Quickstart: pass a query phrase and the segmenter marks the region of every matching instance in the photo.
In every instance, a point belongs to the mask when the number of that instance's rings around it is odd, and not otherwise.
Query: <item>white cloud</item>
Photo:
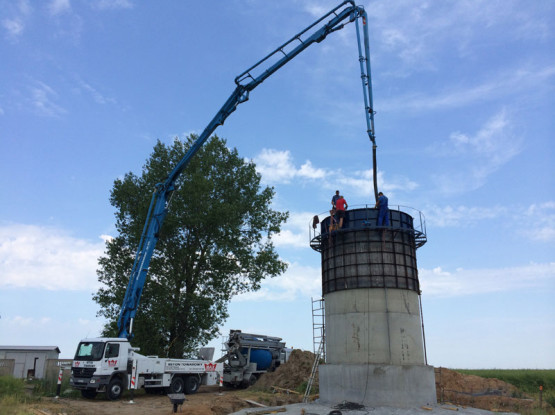
[[[24,25],[21,19],[15,18],[13,19],[4,19],[2,20],[2,24],[3,28],[7,31],[8,37],[12,37],[13,38],[17,37],[22,34],[24,29]]]
[[[532,204],[521,217],[525,218],[522,223],[526,224],[526,228],[521,230],[521,233],[531,240],[546,242],[555,241],[555,202],[551,201],[540,204]]]
[[[21,14],[26,15],[30,14],[32,10],[31,6],[30,5],[29,0],[18,0],[17,3],[17,8]]]
[[[6,30],[8,38],[14,40],[21,36],[25,30],[27,18],[31,14],[33,10],[28,0],[18,0],[18,1],[6,4],[2,4],[4,14],[12,16],[2,20],[2,27]]]
[[[487,207],[472,207],[460,205],[454,207],[450,205],[444,206],[430,205],[425,208],[424,212],[429,226],[444,227],[455,227],[462,226],[467,227],[476,224],[483,220],[488,220],[506,217],[510,214],[509,209],[501,206]]]
[[[551,24],[549,18],[553,13],[553,6],[546,4],[538,7],[536,3],[525,4],[517,1],[506,1],[501,8],[497,2],[484,2],[479,0],[459,1],[448,1],[431,4],[430,2],[413,2],[409,0],[401,0],[394,2],[373,2],[369,12],[370,26],[376,39],[378,53],[392,55],[388,60],[398,58],[400,63],[395,69],[398,74],[426,70],[436,70],[440,56],[444,56],[443,51],[463,57],[477,53],[473,45],[483,41],[484,36],[508,42],[525,39],[543,40],[549,36]]]
[[[528,95],[530,91],[543,91],[546,83],[555,75],[555,66],[545,66],[543,67],[522,67],[510,69],[495,73],[491,78],[474,85],[463,85],[437,92],[413,93],[403,95],[397,94],[394,98],[382,97],[379,101],[379,109],[386,112],[419,111],[427,111],[446,110],[470,105],[480,102],[492,101],[524,90]]]
[[[427,226],[443,228],[448,227],[462,227],[466,228],[478,224],[482,221],[488,221],[497,220],[501,223],[511,224],[511,228],[520,235],[531,241],[546,243],[555,242],[555,201],[548,201],[543,203],[533,204],[527,207],[523,206],[483,206],[479,207],[459,205],[454,207],[450,205],[443,206],[433,205],[428,205],[423,211],[426,217]]]
[[[450,141],[455,151],[473,156],[480,156],[488,158],[492,163],[494,168],[508,161],[518,153],[520,145],[511,132],[511,125],[509,121],[509,117],[506,110],[503,109],[492,116],[474,136],[470,136],[457,131],[451,134]]]
[[[96,103],[100,104],[115,103],[115,99],[107,97],[92,86],[88,83],[79,78],[78,77],[77,82],[80,88],[87,92],[93,99]]]
[[[134,7],[132,0],[99,0],[93,4],[94,8],[101,10],[105,10],[126,9],[130,9]]]
[[[291,301],[299,297],[321,297],[321,272],[319,267],[315,267],[307,266],[296,263],[291,263],[285,273],[279,277],[268,279],[264,281],[260,290],[255,292],[247,293],[237,296],[235,301]]]
[[[281,246],[293,248],[309,248],[308,237],[309,233],[308,233],[310,224],[311,224],[314,213],[308,212],[291,212],[287,222],[283,227],[283,230],[272,239],[277,247]]]
[[[296,166],[290,151],[283,151],[272,149],[263,149],[254,159],[258,171],[262,176],[264,182],[272,184],[286,184],[318,181],[323,190],[333,192],[339,187],[349,202],[349,198],[362,198],[366,200],[373,199],[373,173],[372,169],[352,171],[346,172],[340,169],[334,170],[314,166],[310,160],[306,160],[300,167]],[[419,187],[418,183],[404,176],[397,176],[391,179],[387,178],[381,170],[378,174],[378,187],[387,192],[394,192],[400,190],[407,192],[413,191]]]
[[[299,169],[294,164],[290,151],[283,151],[271,149],[263,149],[254,159],[258,171],[266,182],[271,183],[288,183],[294,178],[298,178],[312,180],[320,180],[325,178],[327,173],[323,168],[315,168],[308,159]]]
[[[57,117],[66,113],[66,110],[55,102],[58,96],[56,91],[48,85],[37,80],[29,89],[31,94],[30,101],[31,106],[37,114],[50,117]]]
[[[543,289],[555,283],[555,262],[550,263],[538,264],[533,263],[528,265],[508,268],[490,269],[459,269],[452,271],[447,271],[439,267],[432,269],[420,269],[419,273],[423,294],[427,296],[442,297],[449,297],[512,291],[518,291],[526,289]]]
[[[447,195],[462,193],[477,189],[484,185],[489,175],[495,172],[521,152],[522,138],[514,134],[510,117],[504,108],[491,117],[475,134],[471,135],[457,131],[452,133],[446,142],[429,148],[428,151],[440,157],[449,157],[461,160],[464,167],[458,171],[432,175],[432,177],[440,193]]]
[[[104,321],[99,318],[91,320],[73,317],[68,313],[67,318],[62,319],[50,317],[28,317],[17,314],[2,316],[0,323],[0,329],[3,338],[8,340],[8,344],[15,345],[45,345],[58,346],[61,351],[60,358],[71,358],[80,339],[88,337],[98,337],[102,330]]]
[[[5,224],[0,226],[0,263],[2,271],[0,278],[0,287],[33,288],[52,290],[85,290],[89,291],[97,288],[99,284],[96,277],[97,260],[104,252],[104,242],[93,243],[70,236],[64,231],[56,228],[17,224]]]
[[[466,296],[499,292],[520,291],[527,289],[544,289],[555,283],[555,262],[539,264],[533,263],[526,265],[508,268],[464,269],[460,268],[452,271],[445,270],[440,267],[432,269],[419,269],[419,276],[423,293],[428,297],[451,297]],[[319,297],[321,293],[321,271],[319,267],[306,266],[296,263],[292,263],[283,275],[264,281],[260,291],[238,295],[236,301],[291,301],[299,297]]]
[[[263,149],[261,153],[254,158],[258,172],[262,175],[263,179],[268,182],[287,183],[295,176],[296,169],[293,164],[291,154],[289,151],[281,151],[270,149]]]
[[[325,14],[331,9],[319,3],[315,3],[311,2],[313,3],[305,4],[304,10],[309,13],[309,14],[315,18],[319,18]]]
[[[4,319],[4,321],[6,321],[13,326],[18,327],[22,327],[29,326],[34,323],[34,319],[30,317],[15,316],[8,319]]]
[[[71,10],[70,0],[52,0],[48,6],[49,13],[54,16],[57,15],[64,13]]]
[[[314,168],[308,159],[300,168],[297,172],[298,176],[305,178],[317,180],[326,178],[326,171],[321,168]]]

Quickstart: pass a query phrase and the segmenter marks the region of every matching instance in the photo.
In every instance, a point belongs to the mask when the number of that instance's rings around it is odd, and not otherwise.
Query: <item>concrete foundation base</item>
[[[320,402],[336,404],[346,401],[372,407],[383,406],[391,406],[401,408],[415,407],[436,403],[436,394],[434,368],[430,366],[420,365],[402,365],[352,364],[324,364],[319,366],[319,380]]]

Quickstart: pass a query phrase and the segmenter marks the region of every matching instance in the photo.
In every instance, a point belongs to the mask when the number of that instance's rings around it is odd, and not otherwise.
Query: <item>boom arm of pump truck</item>
[[[236,88],[178,164],[173,169],[166,180],[162,183],[157,184],[153,194],[132,270],[118,321],[118,337],[132,339],[132,326],[146,279],[151,259],[160,234],[161,228],[167,213],[172,193],[175,189],[175,182],[193,157],[218,126],[222,125],[229,115],[234,112],[238,105],[248,100],[250,92],[279,69],[312,44],[321,42],[331,33],[343,28],[346,23],[356,22],[356,29],[368,135],[373,145],[374,191],[377,200],[376,149],[370,72],[369,41],[367,22],[367,15],[363,7],[355,5],[354,0],[345,1],[279,47],[235,78]],[[359,24],[360,19],[362,23],[364,41],[362,45]]]

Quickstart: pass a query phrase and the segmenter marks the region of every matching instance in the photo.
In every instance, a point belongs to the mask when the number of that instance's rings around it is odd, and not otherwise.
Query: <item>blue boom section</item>
[[[345,1],[279,47],[235,78],[236,88],[202,133],[171,172],[165,182],[157,184],[151,202],[132,270],[118,321],[119,338],[132,339],[132,324],[138,307],[150,264],[168,208],[172,192],[175,190],[175,182],[191,160],[210,136],[240,104],[248,100],[250,92],[279,69],[312,44],[321,42],[331,33],[344,27],[346,19],[347,23],[356,22],[356,29],[368,135],[373,144],[374,154],[374,172],[376,171],[375,155],[374,112],[372,108],[372,95],[370,74],[369,41],[366,12],[362,6],[358,6],[352,1]],[[362,20],[364,45],[362,45],[358,20]],[[374,190],[377,198],[377,189],[376,174],[374,174]]]

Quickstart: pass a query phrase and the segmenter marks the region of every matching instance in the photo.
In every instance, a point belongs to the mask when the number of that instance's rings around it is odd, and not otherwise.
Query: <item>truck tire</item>
[[[258,376],[253,374],[250,378],[248,384],[249,387],[254,385],[257,381],[258,380]]]
[[[97,391],[93,389],[85,389],[80,391],[83,398],[90,399],[94,399],[97,395]]]
[[[180,393],[184,393],[185,387],[185,382],[183,378],[179,376],[174,376],[170,384],[169,391],[169,393],[174,393],[172,394]]]
[[[115,378],[111,379],[107,387],[106,392],[106,396],[108,400],[117,400],[121,397],[123,390],[122,383],[120,379],[118,378]]]
[[[185,384],[184,386],[185,394],[193,394],[197,392],[200,386],[200,380],[198,376],[196,375],[190,375],[185,378]]]
[[[248,379],[243,379],[243,381],[241,383],[241,387],[245,389],[249,387],[254,385],[257,381],[258,379],[256,375],[252,373]]]

